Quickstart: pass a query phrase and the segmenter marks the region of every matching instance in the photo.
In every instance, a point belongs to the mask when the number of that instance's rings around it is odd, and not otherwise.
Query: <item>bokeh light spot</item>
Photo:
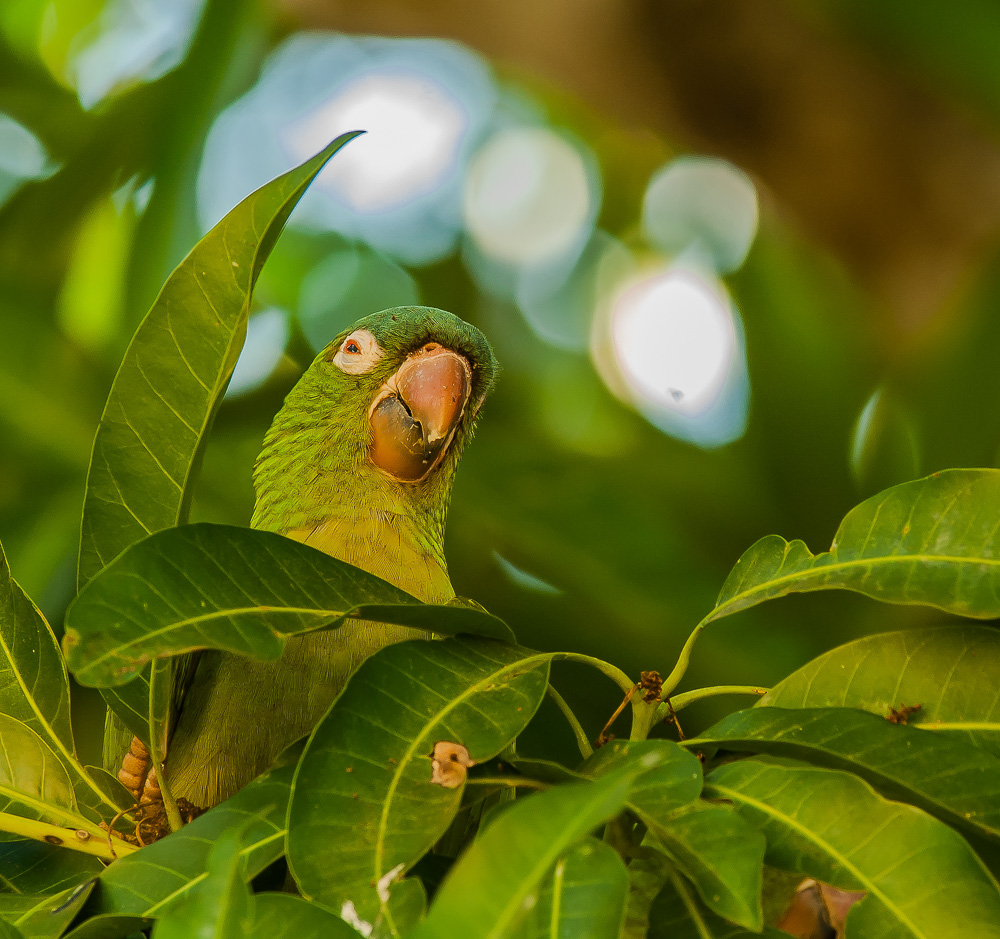
[[[476,155],[469,169],[463,202],[466,227],[480,250],[494,260],[517,266],[540,266],[581,250],[589,235],[595,211],[596,194],[592,176],[579,150],[554,131],[541,127],[516,127],[500,131],[490,139]]]
[[[319,176],[316,184],[328,188],[358,212],[383,211],[432,190],[455,167],[458,145],[468,122],[458,102],[439,86],[419,76],[375,75],[360,78],[288,132],[291,145],[299,159],[306,160],[339,134],[363,128],[367,133],[350,144]]]
[[[238,397],[259,387],[268,379],[281,359],[288,341],[289,331],[287,314],[282,310],[273,307],[251,317],[248,323],[246,339],[226,392],[226,398]]]
[[[650,242],[669,255],[680,256],[721,273],[731,272],[742,264],[755,236],[758,222],[758,205],[755,187],[747,176],[727,161],[704,157],[685,157],[674,161],[654,175],[645,194],[643,206],[643,229]]]
[[[47,177],[55,169],[50,164],[45,147],[31,131],[5,113],[0,112],[0,205],[4,202],[24,181]]]
[[[675,266],[637,275],[621,282],[612,290],[606,304],[606,314],[595,329],[595,359],[613,390],[635,406],[648,420],[671,435],[705,447],[720,446],[741,436],[745,427],[749,393],[742,333],[738,318],[722,285],[706,273]],[[611,356],[604,354],[603,346],[610,347]]]

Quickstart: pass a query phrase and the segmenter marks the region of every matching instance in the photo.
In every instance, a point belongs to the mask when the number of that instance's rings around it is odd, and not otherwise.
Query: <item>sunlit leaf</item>
[[[1000,469],[956,469],[894,487],[863,502],[844,517],[829,552],[813,555],[802,541],[788,542],[776,535],[766,536],[746,551],[728,577],[707,622],[790,593],[829,589],[846,589],[888,602],[928,605],[969,617],[992,618],[1000,614]]]
[[[188,939],[205,936],[214,939],[244,939],[251,928],[254,916],[253,898],[245,881],[241,853],[244,846],[240,830],[228,829],[214,844],[208,854],[205,877],[189,891],[183,901],[158,920],[151,935],[156,939]]]
[[[283,767],[255,780],[231,798],[200,816],[180,830],[136,852],[114,862],[99,878],[98,887],[84,911],[88,916],[139,917],[156,917],[182,903],[190,892],[208,876],[208,858],[212,845],[228,831],[239,832],[239,855],[243,877],[250,879],[279,857],[284,851],[285,821],[293,767]]]
[[[67,614],[64,644],[68,664],[80,682],[87,685],[119,685],[131,680],[154,656],[171,655],[208,647],[270,660],[278,658],[289,635],[341,624],[348,616],[433,630],[438,633],[475,632],[510,639],[509,630],[496,618],[467,606],[429,606],[377,577],[307,545],[270,532],[228,526],[197,524],[162,531],[129,548],[83,589]]]
[[[71,793],[58,795],[57,803],[67,808],[75,807],[77,798],[96,813],[111,818],[123,805],[104,792],[85,771],[76,758],[70,719],[70,697],[68,677],[58,644],[47,621],[10,575],[5,555],[0,547],[0,714],[5,715],[4,747],[17,763],[31,755],[36,772],[44,766],[51,775],[50,784],[56,786],[56,779],[71,785]],[[12,767],[8,757],[5,783],[12,786],[19,773],[28,772],[27,763]],[[18,744],[6,736],[8,731],[24,744]],[[49,816],[33,814],[27,817],[44,818]]]
[[[315,157],[266,184],[242,201],[194,247],[170,276],[130,344],[114,382],[94,441],[83,514],[78,586],[82,586],[126,547],[148,534],[184,521],[193,470],[242,346],[253,285],[284,224],[307,186],[332,156],[357,134],[344,134]]]
[[[26,725],[9,716],[0,714],[0,811],[57,825],[74,826],[80,824],[81,818],[71,780],[65,767],[43,738]]]
[[[835,707],[859,708],[888,718],[891,708],[921,706],[907,718],[910,726],[957,738],[987,750],[1000,758],[1000,700],[997,696],[995,676],[1000,672],[1000,631],[983,626],[961,625],[885,633],[862,638],[834,649],[814,659],[775,686],[757,705],[788,708]]]
[[[288,861],[303,894],[339,911],[348,901],[364,921],[373,923],[395,878],[417,861],[444,833],[461,802],[465,767],[449,759],[467,752],[467,760],[479,762],[493,758],[519,734],[536,711],[545,693],[551,656],[487,640],[469,638],[436,642],[410,641],[383,648],[360,667],[310,739],[297,771],[289,816]],[[438,753],[437,775],[432,758],[439,744],[445,749]]]
[[[618,939],[623,921],[628,885],[628,873],[620,857],[610,846],[593,838],[589,838],[572,848],[556,862],[555,866],[542,883],[535,902],[528,912],[517,936],[530,939]]]
[[[729,801],[768,838],[767,862],[848,890],[866,891],[867,897],[853,907],[848,918],[848,935],[945,939],[982,935],[985,924],[1000,923],[1000,889],[964,840],[955,831],[916,808],[889,801],[876,794],[867,783],[850,774],[835,770],[765,763],[752,758],[718,767],[706,777],[706,795]]]
[[[662,758],[662,751],[652,750],[593,781],[568,784],[522,798],[505,810],[474,842],[448,874],[432,904],[427,919],[413,932],[413,939],[447,939],[458,934],[469,939],[503,936],[519,923],[537,899],[541,883],[562,855],[572,846],[624,808],[630,785],[638,776],[656,766]]]
[[[736,712],[706,731],[691,746],[721,745],[724,749],[787,756],[820,765],[847,770],[862,777],[887,796],[917,805],[951,824],[1000,841],[1000,759],[956,739],[897,724],[856,709],[844,708],[789,709],[766,707]]]
[[[59,893],[39,896],[0,894],[0,919],[14,926],[25,939],[57,939],[76,916],[87,899],[94,885],[89,882],[65,890]]]
[[[254,896],[254,918],[251,928],[245,935],[247,939],[306,939],[313,936],[329,939],[357,939],[359,934],[336,914],[316,904],[288,893],[261,893]]]

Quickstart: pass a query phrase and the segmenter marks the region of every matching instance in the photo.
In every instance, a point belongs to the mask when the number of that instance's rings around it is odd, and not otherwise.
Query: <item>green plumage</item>
[[[478,330],[448,312],[424,307],[404,307],[369,315],[336,338],[315,360],[288,396],[267,434],[254,473],[257,502],[251,526],[285,534],[383,578],[427,602],[446,602],[454,597],[443,553],[444,529],[455,471],[480,407],[492,385],[497,367],[489,344]],[[290,640],[281,660],[263,663],[225,653],[203,652],[180,711],[167,758],[167,776],[174,794],[202,807],[217,804],[264,770],[285,747],[312,729],[359,663],[386,644],[427,634],[414,630],[366,621]],[[375,466],[370,457],[373,435],[369,414],[376,396],[406,360],[428,343],[437,343],[463,357],[469,364],[471,389],[449,445],[427,476],[419,482],[402,482]],[[382,356],[363,374],[348,374],[333,361],[338,350],[357,330],[367,330],[381,348]]]

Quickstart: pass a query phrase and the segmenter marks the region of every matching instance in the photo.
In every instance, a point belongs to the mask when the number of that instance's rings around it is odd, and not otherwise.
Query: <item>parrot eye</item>
[[[383,354],[383,350],[371,332],[365,329],[359,329],[352,333],[344,340],[332,361],[343,372],[354,375],[365,373],[375,366]]]

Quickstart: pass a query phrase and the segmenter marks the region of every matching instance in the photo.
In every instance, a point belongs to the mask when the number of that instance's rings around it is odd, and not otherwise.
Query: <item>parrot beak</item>
[[[373,433],[373,442],[369,452],[374,464],[393,477],[403,482],[417,482],[425,478],[439,462],[452,439],[469,397],[471,386],[471,368],[466,358],[432,341],[409,356],[376,396],[369,412],[369,419]]]

